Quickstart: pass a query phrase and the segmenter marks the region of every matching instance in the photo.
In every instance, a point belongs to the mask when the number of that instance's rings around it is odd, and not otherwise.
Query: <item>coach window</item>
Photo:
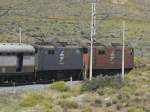
[[[30,56],[34,55],[34,53],[27,53],[26,55]]]
[[[11,56],[13,54],[11,53],[6,53],[6,55]]]
[[[17,54],[14,52],[11,54],[14,56]]]
[[[37,47],[36,49],[35,47],[35,53],[39,52],[38,51]]]
[[[105,55],[106,53],[107,52],[103,50],[99,50],[98,53],[100,55]]]
[[[55,54],[55,51],[53,50],[48,50],[48,54],[53,55]]]

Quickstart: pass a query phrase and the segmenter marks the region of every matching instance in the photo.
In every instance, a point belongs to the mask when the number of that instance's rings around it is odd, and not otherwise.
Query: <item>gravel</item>
[[[0,95],[4,95],[13,94],[19,93],[32,92],[39,92],[44,90],[48,88],[48,84],[37,84],[33,85],[27,85],[21,86],[11,87],[13,86],[9,87],[0,87]],[[71,82],[69,81],[65,83],[68,85],[73,84],[73,85],[78,83],[81,81],[75,81]]]
[[[19,93],[29,92],[32,91],[30,92],[34,91],[32,92],[38,92],[48,88],[48,84],[46,85],[47,84],[43,85],[45,84],[41,84],[37,85],[27,85],[23,86],[11,87],[0,87],[0,95],[12,94]]]

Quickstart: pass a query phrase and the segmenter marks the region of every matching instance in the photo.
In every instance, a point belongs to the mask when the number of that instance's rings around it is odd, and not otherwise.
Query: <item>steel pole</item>
[[[124,20],[123,23],[123,33],[122,46],[122,76],[121,77],[124,82],[125,69],[125,31],[126,27],[125,29],[126,25],[125,27],[126,22]]]
[[[22,30],[20,26],[19,29],[19,42],[22,43]]]
[[[96,27],[95,29],[96,23],[96,2],[94,3],[92,3],[92,8],[91,21],[91,40],[90,44],[91,42],[90,49],[90,80],[92,80],[93,74],[92,75],[93,63],[93,43],[94,37],[96,34]]]

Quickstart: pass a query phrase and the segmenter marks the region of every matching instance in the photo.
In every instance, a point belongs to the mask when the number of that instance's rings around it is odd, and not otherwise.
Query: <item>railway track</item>
[[[52,83],[56,81],[59,81],[57,80],[43,80],[41,81],[26,82],[12,82],[4,83],[0,83],[0,87],[8,87],[19,86],[30,85],[43,84],[48,84]],[[67,78],[69,79],[63,79],[60,81],[68,81],[71,79]]]

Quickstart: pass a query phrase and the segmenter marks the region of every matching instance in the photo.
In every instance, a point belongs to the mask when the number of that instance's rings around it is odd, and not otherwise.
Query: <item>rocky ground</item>
[[[150,87],[149,89],[150,83],[150,69],[146,69],[140,70],[135,69],[128,74],[126,74],[125,81],[121,82],[119,81],[119,77],[107,77],[109,76],[102,77],[98,77],[92,81],[89,81],[77,82],[72,85],[72,87],[70,83],[65,83],[62,81],[56,82],[52,84],[48,85],[38,85],[24,86],[13,88],[15,87],[4,88],[0,88],[0,112],[149,112],[150,110]]]

